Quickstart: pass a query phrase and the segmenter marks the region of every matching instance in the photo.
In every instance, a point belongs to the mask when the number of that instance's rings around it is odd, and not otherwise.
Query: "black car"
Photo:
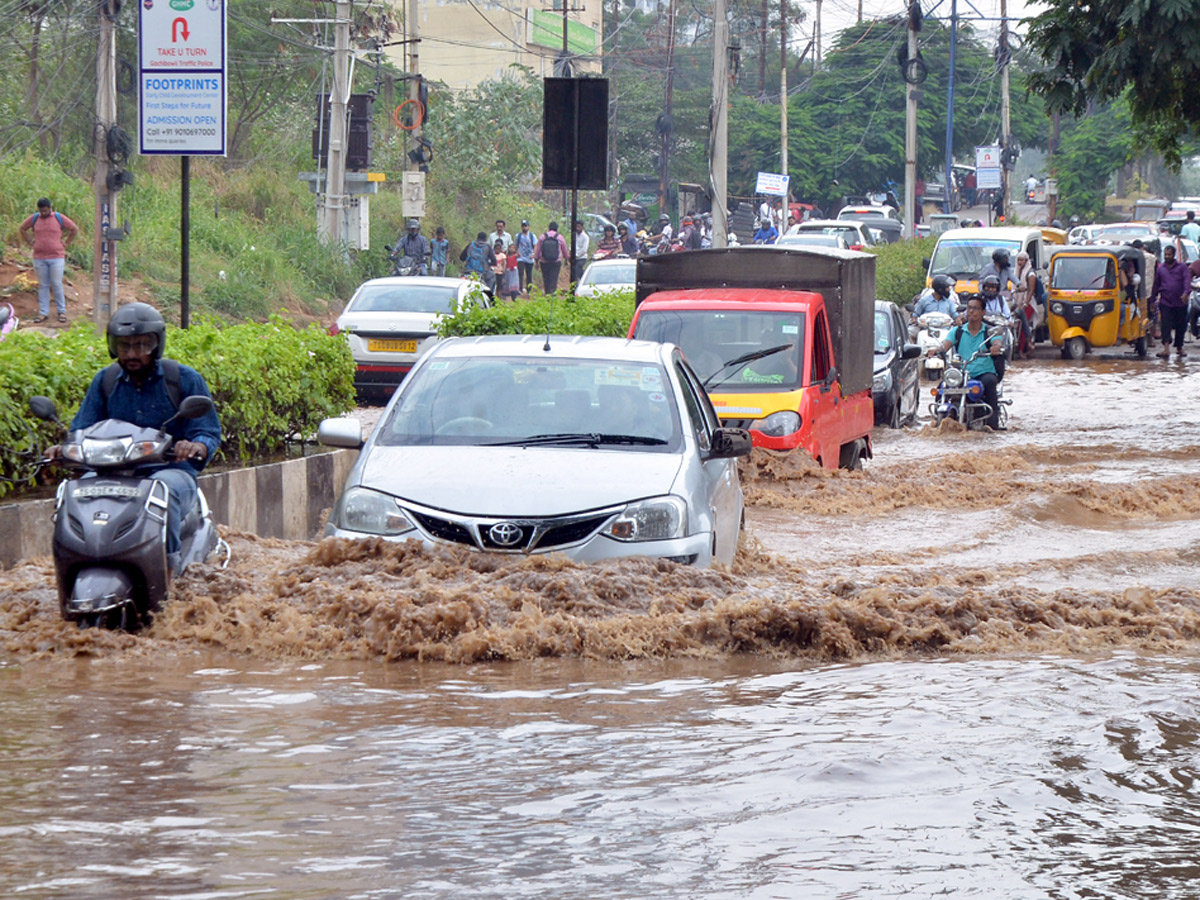
[[[907,327],[899,307],[891,302],[876,300],[874,322],[874,376],[872,390],[875,422],[896,428],[916,420],[920,401],[919,358],[921,351],[918,345],[909,342]]]

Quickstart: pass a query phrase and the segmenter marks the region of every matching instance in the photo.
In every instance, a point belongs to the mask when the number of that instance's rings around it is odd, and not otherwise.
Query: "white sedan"
[[[346,334],[356,366],[354,385],[361,398],[385,397],[392,393],[422,353],[438,342],[436,331],[441,316],[459,311],[471,303],[490,307],[491,298],[487,291],[475,281],[457,278],[405,276],[377,278],[363,283],[354,293],[330,332]]]
[[[577,285],[576,296],[582,298],[597,297],[604,293],[622,290],[634,290],[636,282],[636,260],[628,257],[595,260],[588,264]]]
[[[325,445],[362,449],[327,524],[326,536],[420,541],[427,545],[456,544],[482,551],[515,554],[558,552],[580,561],[631,556],[657,557],[699,566],[730,562],[736,552],[743,506],[736,459],[752,452],[747,431],[721,427],[704,389],[675,345],[613,338],[540,335],[457,338],[441,342],[417,362],[364,446],[357,419],[329,419],[322,423],[318,437]]]

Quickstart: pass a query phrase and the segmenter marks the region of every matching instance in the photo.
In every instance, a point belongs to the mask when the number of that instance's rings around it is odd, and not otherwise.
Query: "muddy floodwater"
[[[49,559],[32,560],[0,575],[0,896],[30,898],[688,898],[1193,898],[1200,892],[1200,351],[1185,361],[1044,358],[1009,369],[1010,431],[985,435],[929,426],[875,432],[875,458],[862,473],[823,473],[798,456],[758,455],[744,468],[748,533],[733,568],[700,571],[637,559],[582,567],[556,558],[523,559],[368,542],[283,543],[230,532],[234,563],[190,571],[150,631],[137,635],[85,632],[59,622]]]

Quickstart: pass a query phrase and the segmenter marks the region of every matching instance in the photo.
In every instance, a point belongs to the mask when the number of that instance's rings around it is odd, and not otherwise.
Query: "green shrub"
[[[927,237],[871,247],[869,251],[877,256],[876,275],[876,298],[904,305],[925,288],[926,267],[922,265],[922,259],[931,257],[936,243],[936,237]]]
[[[354,363],[344,338],[329,335],[316,324],[300,329],[273,315],[267,323],[223,327],[214,320],[202,320],[187,330],[168,329],[167,355],[195,368],[206,378],[220,417],[225,438],[218,458],[228,462],[245,462],[255,455],[280,450],[293,434],[311,436],[322,418],[339,414],[354,406]],[[13,332],[0,346],[0,479],[26,475],[30,457],[20,456],[58,440],[56,428],[34,421],[28,411],[29,398],[41,394],[55,401],[62,422],[70,423],[95,373],[110,363],[105,342],[88,322],[80,321],[56,338],[25,331]],[[8,482],[0,480],[0,496],[11,488]]]
[[[473,304],[459,314],[445,318],[439,326],[439,336],[455,336],[501,334],[562,334],[624,337],[628,332],[634,306],[632,290],[615,291],[598,298],[578,299],[544,295],[534,287],[530,299],[513,302],[499,302],[489,308]]]

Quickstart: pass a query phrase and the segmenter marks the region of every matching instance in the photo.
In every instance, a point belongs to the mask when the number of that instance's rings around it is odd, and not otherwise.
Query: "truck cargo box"
[[[875,274],[876,257],[872,254],[831,248],[750,246],[657,254],[637,259],[636,303],[655,292],[704,288],[751,288],[813,291],[822,295],[825,300],[842,394],[847,395],[871,389],[873,377]]]

